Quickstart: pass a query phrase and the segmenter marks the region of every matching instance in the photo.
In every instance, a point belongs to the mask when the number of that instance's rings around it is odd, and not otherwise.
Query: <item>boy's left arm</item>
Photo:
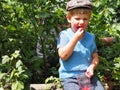
[[[86,76],[90,78],[94,75],[94,71],[97,66],[99,63],[98,53],[96,52],[94,53],[93,53],[92,57],[92,61],[90,65],[87,69],[85,75],[86,73]]]

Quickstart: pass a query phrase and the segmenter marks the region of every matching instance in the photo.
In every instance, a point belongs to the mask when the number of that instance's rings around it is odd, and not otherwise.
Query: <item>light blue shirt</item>
[[[69,58],[69,59],[65,61],[63,59],[62,61],[60,57],[59,61],[60,63],[59,73],[59,77],[62,78],[66,78],[75,77],[79,74],[81,74],[85,72],[87,68],[90,64],[92,59],[92,53],[97,52],[97,47],[96,47],[94,35],[86,31],[85,32],[83,38],[79,41],[77,43],[74,49],[72,54]],[[62,31],[61,31],[57,41],[57,48],[59,48],[66,45],[71,39],[73,37],[74,33],[71,29],[70,27],[69,29]]]

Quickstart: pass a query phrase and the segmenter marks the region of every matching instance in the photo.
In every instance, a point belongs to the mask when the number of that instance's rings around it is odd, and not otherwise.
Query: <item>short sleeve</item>
[[[63,30],[61,33],[60,31],[59,37],[57,39],[57,48],[59,48],[65,46],[69,41],[68,37],[67,36]]]

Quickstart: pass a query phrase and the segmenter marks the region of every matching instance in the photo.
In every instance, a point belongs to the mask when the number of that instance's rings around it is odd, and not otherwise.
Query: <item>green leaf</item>
[[[9,56],[5,55],[6,56],[2,56],[2,64],[4,64],[10,61],[10,60]]]
[[[21,55],[19,53],[21,52],[18,50],[16,50],[11,56],[15,58],[19,57]]]
[[[21,67],[19,66],[23,65],[22,61],[20,60],[19,59],[16,63],[16,68]]]
[[[12,85],[12,90],[23,90],[24,88],[24,83],[20,81],[15,81],[17,82],[13,82]]]
[[[2,87],[0,87],[0,90],[4,90],[4,88]]]
[[[0,80],[4,78],[3,77],[7,74],[5,73],[1,73],[0,71]]]
[[[7,28],[9,30],[15,31],[17,29],[12,25],[8,25]]]
[[[10,75],[10,79],[12,79],[14,77],[17,70],[13,69]]]

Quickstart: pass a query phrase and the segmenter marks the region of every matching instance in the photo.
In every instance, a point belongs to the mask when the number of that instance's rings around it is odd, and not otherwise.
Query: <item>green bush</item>
[[[9,56],[7,55],[2,56],[2,61],[0,65],[0,87],[1,87],[0,89],[4,89],[17,90],[23,90],[24,88],[24,84],[27,83],[29,77],[28,74],[30,75],[30,73],[27,68],[28,67],[24,66],[21,60],[21,55],[20,57],[19,51],[15,51],[14,53]]]
[[[24,89],[27,90],[30,83],[44,83],[45,79],[50,76],[52,75],[53,76],[58,77],[58,73],[57,71],[59,66],[58,62],[58,58],[56,46],[56,38],[61,30],[62,30],[68,27],[68,24],[65,18],[65,13],[66,13],[65,9],[66,1],[68,0],[12,0],[1,0],[0,5],[0,40],[0,75],[0,86],[1,88],[7,85],[8,85],[8,88],[17,88],[16,90]],[[87,30],[95,34],[100,57],[102,57],[99,62],[103,62],[103,63],[98,64],[101,66],[100,68],[98,67],[100,74],[98,75],[103,76],[105,73],[101,71],[105,69],[102,66],[104,66],[104,59],[108,65],[105,70],[113,70],[114,75],[112,77],[119,82],[119,64],[120,56],[119,52],[120,43],[119,45],[120,39],[120,25],[119,27],[120,21],[120,16],[119,18],[120,10],[119,12],[120,4],[120,0],[114,0],[116,1],[108,0],[91,0],[94,6],[90,24]],[[114,42],[111,46],[107,46],[106,44],[101,41],[101,38],[107,37],[111,37],[111,36],[115,38]],[[16,50],[18,50],[19,54],[16,58],[12,55],[16,53]],[[18,69],[23,68],[21,71]],[[15,66],[18,65],[18,67]]]

